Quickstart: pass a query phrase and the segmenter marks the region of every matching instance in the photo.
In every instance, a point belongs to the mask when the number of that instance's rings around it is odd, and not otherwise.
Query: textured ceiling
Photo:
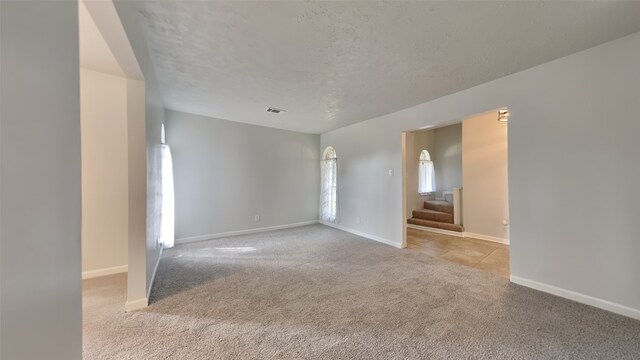
[[[640,30],[640,2],[371,2],[191,2],[145,1],[137,5],[167,108],[229,120],[312,133],[320,133],[402,109],[477,85],[596,45]],[[271,106],[289,111],[278,115],[264,111]]]

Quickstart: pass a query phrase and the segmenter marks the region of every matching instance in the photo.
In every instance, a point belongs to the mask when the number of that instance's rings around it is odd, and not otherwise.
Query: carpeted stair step
[[[454,211],[452,203],[446,201],[436,200],[428,200],[424,202],[424,209],[432,210],[434,211],[447,213],[453,215]]]
[[[415,218],[407,219],[407,223],[421,226],[434,228],[452,231],[459,232],[463,232],[464,230],[463,226],[454,224],[422,219]]]
[[[454,220],[452,214],[444,212],[436,211],[428,209],[421,209],[417,210],[413,210],[412,214],[414,219],[415,218],[426,220],[429,220],[447,223],[453,224]]]

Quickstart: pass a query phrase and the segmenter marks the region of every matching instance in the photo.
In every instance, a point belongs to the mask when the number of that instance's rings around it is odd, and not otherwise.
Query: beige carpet
[[[120,275],[84,281],[84,359],[456,359],[640,359],[640,322],[515,285],[500,277],[432,257],[415,249],[400,250],[320,225],[189,244],[165,251],[160,264],[149,308],[134,313],[124,314],[125,275]]]

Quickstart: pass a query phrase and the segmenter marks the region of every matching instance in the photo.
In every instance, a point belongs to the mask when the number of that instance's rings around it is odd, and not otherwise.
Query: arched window
[[[320,205],[320,219],[324,222],[336,222],[337,216],[337,156],[334,148],[330,146],[325,149],[321,164],[321,182]]]
[[[418,192],[422,195],[435,192],[436,191],[435,174],[434,165],[429,153],[427,150],[422,150],[420,154],[419,167],[419,187]]]

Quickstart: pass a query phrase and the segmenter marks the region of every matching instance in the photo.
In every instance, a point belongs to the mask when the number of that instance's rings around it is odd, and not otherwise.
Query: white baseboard
[[[413,229],[431,232],[441,234],[453,236],[458,237],[464,237],[464,233],[463,232],[459,232],[441,229],[426,227],[418,225],[412,224],[406,224],[407,228],[411,228]]]
[[[158,258],[154,267],[154,268],[149,286],[148,290],[147,291],[147,299],[149,299],[155,278],[158,267],[160,262],[160,258],[161,258],[163,252],[164,246],[161,246],[160,248],[160,252],[158,256]]]
[[[459,232],[441,229],[433,228],[412,224],[406,224],[407,228],[410,228],[425,231],[453,236],[457,237],[468,238],[472,238],[504,244],[509,245],[509,239],[500,238],[481,234],[466,232]]]
[[[270,231],[303,226],[319,223],[317,220],[313,220],[304,222],[289,224],[267,227],[235,231],[213,234],[202,235],[177,239],[175,241],[176,245],[194,242],[202,241],[231,236],[251,234]]]
[[[510,279],[513,283],[534,289],[584,304],[592,306],[621,315],[635,319],[640,320],[640,310],[632,308],[605,300],[554,286],[511,275]]]
[[[137,300],[131,301],[127,301],[125,304],[125,312],[129,312],[145,308],[148,306],[148,298],[142,298]]]
[[[365,238],[389,245],[398,248],[403,248],[402,244],[394,242],[384,238],[369,234],[356,230],[340,226],[340,225],[320,221],[321,224],[331,227]]]
[[[82,272],[82,279],[88,279],[105,276],[121,273],[124,273],[128,271],[128,265],[123,265],[114,267],[100,269]]]
[[[509,245],[509,239],[507,239],[491,236],[481,234],[466,232],[464,232],[464,237],[474,238],[477,239],[494,242]]]

